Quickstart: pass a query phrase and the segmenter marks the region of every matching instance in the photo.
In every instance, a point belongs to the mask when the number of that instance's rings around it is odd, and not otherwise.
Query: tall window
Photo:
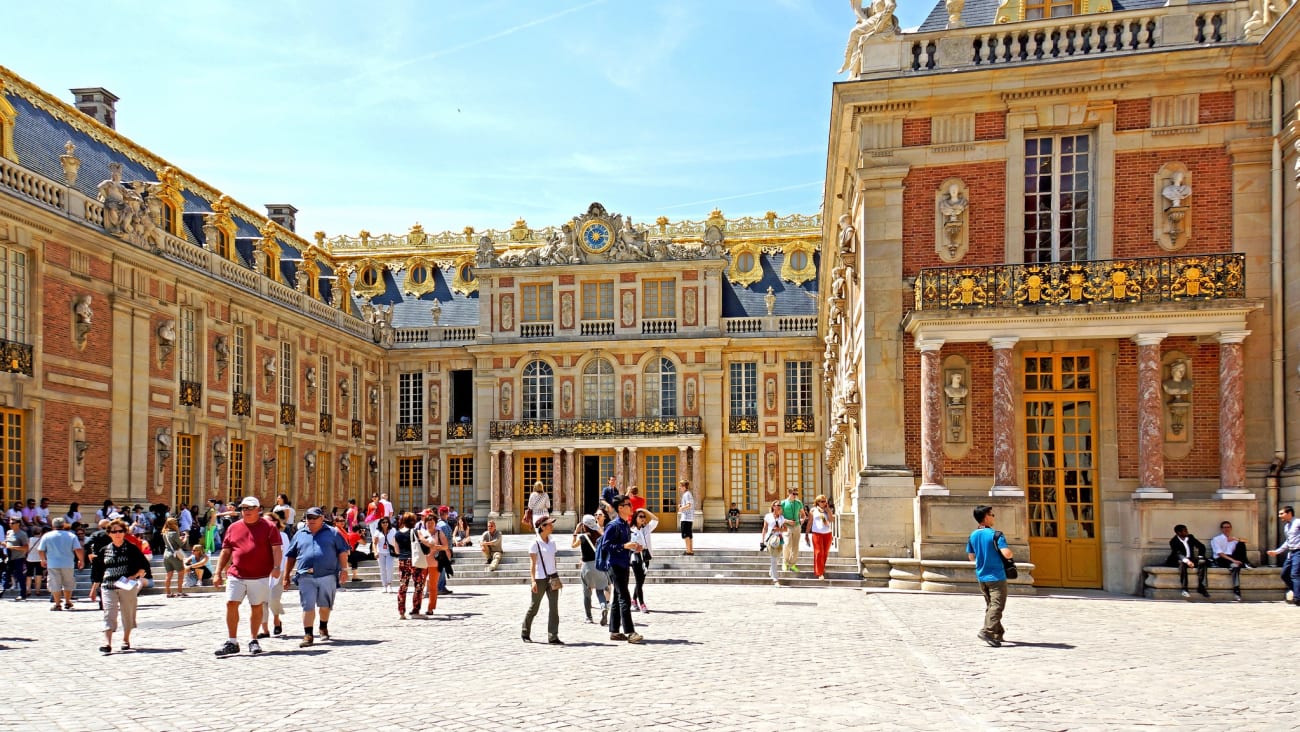
[[[613,368],[607,360],[598,358],[587,363],[583,375],[583,417],[590,419],[610,418],[615,416],[615,380]]]
[[[582,316],[584,320],[610,320],[614,319],[613,308],[614,288],[612,280],[602,282],[584,282],[582,286]]]
[[[522,477],[523,481],[522,492],[525,507],[534,484],[538,480],[543,481],[545,493],[554,501],[553,463],[551,456],[525,455],[522,462]]]
[[[409,372],[399,374],[399,397],[398,424],[423,424],[423,372]]]
[[[317,481],[316,496],[320,506],[335,506],[336,497],[333,491],[334,486],[333,477],[333,453],[320,451],[317,455],[316,477]]]
[[[359,367],[353,365],[351,379],[351,397],[349,400],[352,420],[360,420],[360,403],[362,399]]]
[[[813,415],[813,402],[812,361],[785,361],[785,414],[806,416]]]
[[[756,417],[758,413],[757,406],[757,362],[736,362],[729,365],[730,383],[730,417]]]
[[[553,320],[552,286],[548,284],[526,284],[521,287],[522,303],[522,315],[521,322],[549,322]]]
[[[179,313],[178,354],[178,360],[180,372],[180,381],[197,382],[197,349],[196,316],[195,311],[190,308],[182,308]]]
[[[329,356],[322,355],[320,361],[320,376],[319,380],[320,402],[320,414],[332,414],[331,405],[332,380]]]
[[[666,358],[656,358],[647,363],[643,373],[644,417],[673,417],[677,415],[677,376],[675,366],[672,361]]]
[[[646,453],[644,457],[644,477],[641,493],[647,502],[647,508],[656,513],[673,512],[677,511],[677,472],[678,456],[672,453]]]
[[[304,507],[310,507],[310,503],[306,503],[294,483],[294,452],[292,447],[286,446],[278,446],[276,453],[276,493],[283,493],[289,496],[293,501],[295,506]]]
[[[1041,263],[1085,260],[1090,258],[1090,217],[1091,211],[1090,138],[1086,135],[1066,135],[1025,139],[1024,263]]]
[[[3,443],[0,447],[0,486],[2,490],[4,506],[10,506],[15,502],[24,502],[26,497],[24,474],[24,456],[26,448],[24,419],[21,411],[9,409],[0,409],[0,425],[3,429]]]
[[[281,342],[280,373],[280,404],[294,404],[294,369],[292,347],[288,341]]]
[[[735,503],[738,509],[745,512],[755,512],[759,510],[758,501],[759,475],[759,455],[757,451],[732,451],[729,456],[729,482],[730,502]]]
[[[667,279],[660,280],[646,280],[643,284],[643,302],[642,306],[643,318],[675,318],[675,280]]]
[[[175,501],[174,506],[190,506],[193,500],[194,470],[194,435],[181,433],[176,437],[176,468]]]
[[[447,473],[448,495],[446,499],[449,505],[456,509],[462,515],[473,508],[475,498],[473,485],[474,459],[472,455],[449,456]]]
[[[251,393],[247,387],[247,334],[245,326],[237,326],[233,329],[232,372],[232,388],[235,393]]]
[[[786,490],[795,489],[804,503],[810,506],[817,492],[816,473],[816,451],[809,451],[787,450],[785,454],[785,476]]]
[[[359,506],[365,506],[367,498],[364,494],[364,476],[367,471],[364,454],[358,453],[351,453],[348,477],[350,484],[348,497],[356,499]]]
[[[522,419],[527,420],[536,420],[545,421],[553,419],[554,384],[552,368],[545,361],[535,360],[526,365],[523,377],[523,390]]]
[[[1061,17],[1066,17],[1077,13],[1076,0],[1025,0],[1025,20],[1038,20],[1050,17],[1054,18]]]
[[[424,488],[424,460],[422,456],[397,457],[398,478],[397,485],[396,507],[400,510],[419,510],[423,504]]]
[[[239,497],[246,495],[246,471],[248,442],[244,440],[230,440],[228,461],[229,467],[229,476],[227,501],[233,501]]]
[[[28,287],[27,254],[20,250],[0,246],[0,288],[4,288],[0,295],[0,338],[10,341],[23,342],[27,341],[27,293]]]

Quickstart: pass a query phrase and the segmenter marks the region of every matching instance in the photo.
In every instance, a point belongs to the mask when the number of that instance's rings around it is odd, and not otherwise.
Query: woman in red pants
[[[810,541],[813,551],[815,578],[824,579],[826,563],[833,539],[833,515],[828,506],[826,495],[818,495],[810,512]]]

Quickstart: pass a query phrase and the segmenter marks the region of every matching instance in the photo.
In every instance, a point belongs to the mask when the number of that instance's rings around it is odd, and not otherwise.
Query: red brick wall
[[[1149,98],[1131,99],[1117,101],[1115,127],[1116,131],[1136,130],[1149,128],[1150,122],[1150,114],[1151,102]]]
[[[970,374],[970,389],[968,399],[968,429],[970,449],[964,458],[958,459],[945,458],[945,476],[978,477],[992,477],[992,350],[985,343],[945,344],[940,355],[941,361],[952,355],[960,355],[966,359]],[[921,469],[920,406],[920,354],[916,349],[911,336],[904,336],[904,399],[906,452],[908,465],[919,477]]]
[[[1002,111],[975,113],[975,139],[979,141],[1004,139],[1006,135],[1006,113]]]
[[[903,123],[903,147],[918,146],[925,146],[931,144],[931,118],[905,119]]]
[[[1229,122],[1233,121],[1235,117],[1235,104],[1234,93],[1230,91],[1201,93],[1199,97],[1198,110],[1198,124],[1211,124]]]
[[[57,505],[78,501],[84,506],[101,503],[109,495],[109,473],[114,455],[109,437],[111,413],[108,409],[50,399],[43,402],[43,434],[29,433],[29,440],[40,440],[42,469],[41,495]],[[71,425],[74,417],[80,417],[84,426],[88,447],[84,457],[84,483],[81,491],[75,494],[71,489],[71,462],[69,453],[71,438]],[[29,413],[26,425],[29,431],[32,427]]]
[[[1115,157],[1114,254],[1116,258],[1168,255],[1155,241],[1152,234],[1153,177],[1165,163],[1175,161],[1183,163],[1190,172],[1194,195],[1192,199],[1192,236],[1180,254],[1220,253],[1233,251],[1232,226],[1232,174],[1230,157],[1222,148],[1188,148],[1155,152],[1117,153]]]
[[[1006,162],[999,161],[975,164],[913,168],[905,178],[903,236],[903,276],[915,276],[920,268],[946,266],[935,252],[935,193],[946,178],[960,177],[968,186],[971,205],[968,210],[969,234],[969,249],[962,264],[995,264],[1005,261],[1005,196]]]
[[[1162,354],[1179,350],[1191,360],[1190,376],[1194,383],[1192,414],[1192,448],[1187,457],[1179,460],[1164,459],[1165,479],[1213,478],[1218,476],[1220,469],[1218,443],[1218,372],[1219,348],[1217,344],[1198,344],[1193,337],[1166,338],[1161,344]],[[1138,478],[1137,346],[1129,340],[1121,340],[1116,371],[1116,415],[1120,478],[1134,479]]]

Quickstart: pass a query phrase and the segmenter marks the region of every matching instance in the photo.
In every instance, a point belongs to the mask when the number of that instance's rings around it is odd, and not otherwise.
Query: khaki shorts
[[[262,578],[247,580],[227,575],[226,602],[242,602],[246,597],[250,605],[260,605],[267,604],[270,600],[270,589],[269,578]]]
[[[57,568],[49,567],[48,572],[47,587],[51,594],[65,591],[70,593],[75,591],[76,587],[75,573],[73,568]]]

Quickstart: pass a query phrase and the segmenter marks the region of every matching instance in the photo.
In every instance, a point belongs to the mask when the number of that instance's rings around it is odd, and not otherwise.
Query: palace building
[[[703,221],[634,222],[597,204],[577,203],[572,220],[535,229],[523,220],[497,230],[428,234],[417,224],[404,234],[302,237],[295,232],[295,207],[274,203],[257,212],[114,130],[117,97],[102,88],[73,89],[74,107],[0,67],[0,412],[4,433],[0,477],[5,504],[44,496],[57,507],[102,502],[187,505],[218,497],[289,495],[296,506],[337,505],[384,490],[401,509],[442,503],[516,527],[528,489],[541,480],[564,526],[592,509],[609,475],[640,489],[667,526],[675,523],[679,480],[690,479],[707,525],[720,526],[731,503],[756,519],[769,500],[794,487],[808,498],[825,489],[817,311],[822,222],[818,215],[727,219],[716,209]]]
[[[942,591],[972,586],[963,548],[976,503],[996,506],[999,526],[1034,567],[1023,583],[1140,593],[1143,565],[1163,561],[1176,522],[1207,541],[1227,518],[1253,550],[1276,546],[1275,508],[1300,499],[1300,434],[1285,417],[1297,409],[1297,250],[1297,103],[1300,99],[1300,14],[1260,0],[974,0],[939,2],[919,29],[900,31],[890,1],[877,0],[859,11],[844,61],[850,79],[834,86],[825,187],[822,318],[825,372],[832,395],[861,394],[862,409],[841,420],[833,399],[825,456],[844,524],[852,525],[865,573],[879,584]]]

